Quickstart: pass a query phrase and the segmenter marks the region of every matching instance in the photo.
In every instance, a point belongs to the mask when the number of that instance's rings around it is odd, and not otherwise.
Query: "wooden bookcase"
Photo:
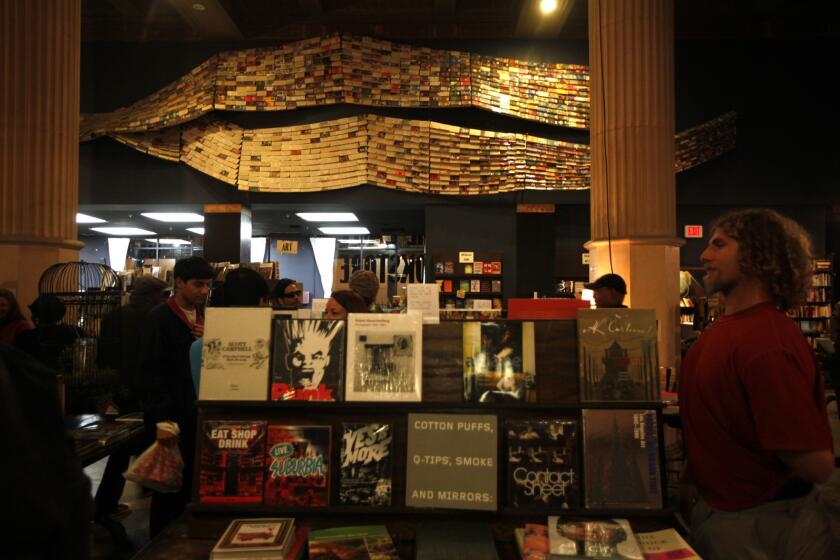
[[[494,309],[501,309],[503,305],[504,286],[503,281],[504,264],[502,254],[489,252],[482,253],[474,252],[474,263],[459,263],[458,254],[432,255],[432,280],[438,283],[440,287],[440,309],[468,307],[467,301],[476,299],[490,300]],[[476,281],[478,285],[478,290],[474,290]],[[459,292],[463,292],[463,297],[459,297]],[[492,262],[493,268],[488,267]],[[481,271],[476,267],[481,266]]]
[[[816,347],[816,338],[830,336],[830,321],[832,310],[834,277],[831,257],[813,260],[812,267],[812,287],[807,294],[806,301],[790,315],[798,323],[803,333],[808,339],[812,347]]]
[[[193,515],[222,514],[238,517],[251,515],[296,517],[299,525],[305,521],[320,527],[328,518],[333,525],[361,525],[382,519],[412,523],[426,519],[469,519],[506,527],[502,540],[512,539],[512,528],[527,522],[545,522],[546,515],[560,513],[598,518],[609,517],[650,520],[658,527],[673,526],[672,512],[668,510],[662,407],[660,402],[594,404],[580,402],[576,321],[534,321],[534,334],[537,402],[464,402],[463,343],[463,321],[445,321],[437,325],[425,325],[423,335],[423,402],[401,402],[199,401],[199,435],[203,422],[210,420],[243,421],[266,421],[279,424],[316,424],[332,426],[330,466],[330,502],[326,508],[292,508],[254,504],[200,504],[198,494],[201,436],[197,437],[192,510]],[[497,442],[497,509],[493,511],[415,508],[406,506],[407,419],[410,413],[477,414],[495,415],[498,419]],[[655,411],[657,417],[659,476],[664,508],[653,510],[627,509],[585,509],[585,486],[582,413],[583,409],[639,409]],[[578,420],[577,466],[580,485],[581,508],[558,510],[510,507],[507,502],[508,479],[505,422],[509,420],[548,420],[561,417]],[[341,444],[341,425],[345,422],[387,422],[393,425],[392,454],[392,503],[387,507],[341,505],[339,501],[339,479]]]

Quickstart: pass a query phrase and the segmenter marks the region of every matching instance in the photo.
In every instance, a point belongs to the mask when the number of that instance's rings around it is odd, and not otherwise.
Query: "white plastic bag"
[[[163,441],[156,441],[136,459],[123,475],[124,478],[156,491],[167,493],[174,493],[180,491],[183,479],[184,462],[178,444],[180,440],[176,437]],[[177,436],[180,432],[178,425],[173,422],[159,422],[156,427],[161,430],[168,431]]]

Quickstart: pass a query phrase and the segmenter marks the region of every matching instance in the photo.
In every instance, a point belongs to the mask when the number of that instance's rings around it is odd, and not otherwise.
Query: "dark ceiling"
[[[268,41],[281,42],[338,32],[400,40],[531,38],[535,37],[585,40],[587,36],[587,2],[583,0],[557,0],[558,8],[549,23],[537,14],[538,0],[82,0],[82,41]],[[837,36],[840,27],[827,11],[837,11],[836,3],[811,0],[675,0],[675,32],[677,39],[700,38],[778,38],[808,36]]]

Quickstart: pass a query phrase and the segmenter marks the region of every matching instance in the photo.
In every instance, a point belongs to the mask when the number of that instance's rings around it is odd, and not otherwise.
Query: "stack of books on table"
[[[647,533],[634,533],[626,519],[587,519],[550,516],[547,525],[537,524],[526,524],[524,528],[515,529],[515,537],[518,550],[523,560],[559,560],[567,558],[586,558],[656,560],[701,558],[673,528]]]
[[[289,560],[298,560],[303,557],[309,529],[304,527],[295,528],[294,518],[255,518],[253,519],[236,519],[232,521],[211,552],[210,560],[251,560],[267,558]]]

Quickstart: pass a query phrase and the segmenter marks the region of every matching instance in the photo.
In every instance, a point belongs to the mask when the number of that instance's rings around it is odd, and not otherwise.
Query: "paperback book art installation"
[[[271,335],[271,308],[223,308],[209,307],[206,312],[206,322],[203,340],[199,392],[199,400],[266,400],[269,363],[269,343]]]
[[[288,507],[320,507],[327,506],[329,502],[329,480],[331,428],[326,426],[269,425],[268,432],[265,490],[264,504]]]
[[[563,509],[580,507],[580,476],[578,464],[578,423],[575,419],[536,420],[508,421],[506,425],[507,436],[508,494],[508,504],[513,507]]]
[[[400,190],[458,195],[474,195],[524,189],[577,189],[589,186],[589,146],[523,135],[454,127],[444,124],[375,117],[375,122],[359,117],[281,128],[246,130],[208,114],[213,111],[277,111],[344,103],[376,107],[475,107],[520,119],[576,129],[589,128],[589,69],[582,65],[529,61],[405,45],[367,37],[331,34],[282,45],[225,52],[213,56],[187,74],[128,107],[106,113],[81,115],[79,138],[83,141],[106,135],[147,154],[173,161],[180,161],[242,190],[299,192],[351,187],[367,183]],[[735,148],[734,115],[729,114],[676,135],[676,170],[686,170]]]
[[[328,190],[351,187],[367,183],[396,190],[447,195],[491,194],[516,190],[564,190],[590,188],[590,146],[528,135],[456,127],[436,122],[400,119],[373,115],[360,115],[319,123],[263,129],[244,129],[216,117],[206,116],[173,129],[173,133],[165,134],[168,129],[133,133],[109,132],[116,140],[150,155],[182,162],[200,171],[243,190],[266,192],[299,192]],[[734,148],[734,118],[719,118],[678,135],[677,171],[694,167]]]
[[[341,504],[356,505],[391,506],[392,470],[392,444],[393,430],[391,424],[369,423],[343,423],[339,496]]]
[[[205,421],[202,427],[199,473],[199,503],[227,503],[231,504],[262,503],[265,462],[266,421],[242,422],[215,421]]]
[[[346,385],[346,401],[420,401],[422,392],[422,316],[418,313],[401,314],[350,314],[348,321],[348,351]]]
[[[555,516],[548,516],[548,525],[551,556],[579,558],[626,559],[643,560],[642,553],[627,519],[607,519],[601,520],[571,519]]]
[[[497,321],[495,322],[464,322],[463,328],[464,392],[466,401],[487,402],[496,402],[509,400],[536,401],[535,376],[534,331],[532,322]]]
[[[275,318],[271,392],[271,400],[291,400],[334,401],[341,400],[341,380],[344,368],[345,322],[341,321],[309,319]]]
[[[601,410],[587,409],[582,411],[583,423],[583,442],[585,474],[586,508],[629,509],[660,509],[662,505],[662,490],[660,468],[660,456],[656,412],[652,410],[605,409]]]
[[[579,364],[580,372],[581,396],[582,402],[656,401],[659,397],[658,352],[657,345],[657,325],[654,310],[608,309],[579,309],[578,314]]]

